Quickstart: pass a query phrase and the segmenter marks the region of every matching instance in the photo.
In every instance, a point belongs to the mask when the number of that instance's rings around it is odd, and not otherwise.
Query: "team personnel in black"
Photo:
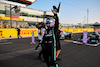
[[[20,35],[20,31],[19,27],[18,29],[17,27],[17,34],[18,40],[20,36],[21,38],[23,37],[21,36]]]
[[[56,9],[55,8],[57,7],[53,6],[53,11],[54,9],[53,14],[54,12],[54,18],[50,17],[47,18],[46,23],[47,28],[43,37],[42,46],[43,51],[43,55],[44,59],[47,64],[48,67],[50,67],[51,64],[54,64],[55,66],[55,62],[52,58],[54,57],[53,53],[54,43],[54,38],[52,37],[55,35],[56,43],[56,53],[57,53],[56,57],[57,59],[59,54],[61,50],[61,48],[59,38],[60,37],[59,26],[59,20],[57,15],[57,11],[55,11]],[[53,31],[54,33],[54,34],[53,36]],[[54,32],[53,29],[54,28]]]
[[[36,27],[38,28],[38,42],[39,42],[35,49],[36,50],[37,50],[39,46],[41,43],[40,43],[44,35],[45,30],[45,26],[43,22],[39,23]],[[38,55],[39,58],[44,61],[45,60],[41,58],[41,56],[43,52],[42,50],[41,50]]]

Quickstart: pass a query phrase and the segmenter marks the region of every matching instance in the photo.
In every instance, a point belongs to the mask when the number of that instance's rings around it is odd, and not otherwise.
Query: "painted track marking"
[[[11,58],[25,54],[27,54],[37,52],[36,50],[35,52],[35,48],[28,48],[30,49],[21,50],[12,52],[0,54],[0,60],[8,59]]]
[[[9,44],[14,43],[12,42],[8,42],[4,43],[0,43],[0,45]]]
[[[72,40],[63,40],[69,42],[75,42]]]

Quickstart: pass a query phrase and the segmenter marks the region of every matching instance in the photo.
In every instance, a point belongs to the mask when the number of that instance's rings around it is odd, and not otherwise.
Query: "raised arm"
[[[54,15],[55,23],[55,30],[58,30],[59,28],[59,19],[57,13],[59,13],[60,9],[61,2],[60,1],[58,8],[55,7],[57,6],[53,6],[53,10],[52,11]]]

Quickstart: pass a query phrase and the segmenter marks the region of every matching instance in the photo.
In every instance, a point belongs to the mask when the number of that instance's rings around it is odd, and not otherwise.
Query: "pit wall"
[[[0,29],[0,38],[2,38],[5,37],[3,38],[10,37],[17,37],[17,29]],[[34,31],[34,36],[38,36],[38,29],[19,29],[21,30],[20,35],[23,36],[32,36],[32,31]],[[95,30],[92,28],[81,28],[73,29],[75,28],[71,29],[61,29],[61,30],[70,32],[75,33],[80,33],[84,31],[86,31],[91,32]]]

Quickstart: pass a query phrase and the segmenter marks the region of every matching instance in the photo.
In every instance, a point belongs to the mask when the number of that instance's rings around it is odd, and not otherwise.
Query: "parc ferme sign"
[[[88,32],[86,31],[84,31],[83,34],[83,43],[87,43],[88,36]]]

